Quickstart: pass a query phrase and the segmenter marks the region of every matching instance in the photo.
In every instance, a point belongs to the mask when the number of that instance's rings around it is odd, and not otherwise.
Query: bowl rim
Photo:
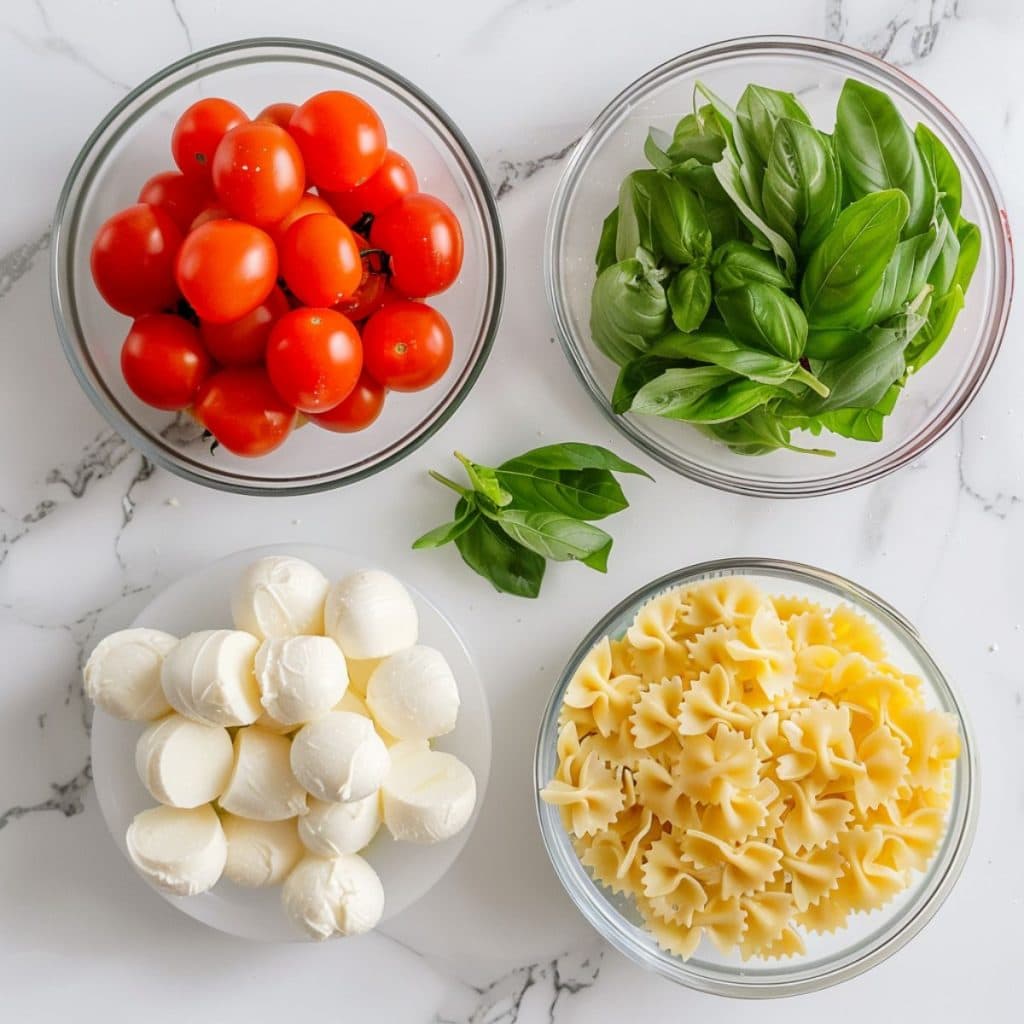
[[[553,193],[547,220],[544,247],[545,291],[563,353],[592,400],[616,429],[650,457],[682,476],[727,492],[761,497],[798,498],[837,493],[876,481],[918,458],[957,424],[987,379],[1005,337],[1013,296],[1014,272],[1013,245],[1005,202],[990,165],[965,127],[945,104],[906,71],[854,46],[806,35],[768,34],[730,38],[688,51],[658,65],[626,86],[600,111],[572,148]],[[675,453],[646,435],[629,418],[615,413],[607,396],[587,368],[582,352],[591,339],[576,339],[562,299],[561,241],[569,202],[584,179],[574,180],[595,139],[638,95],[694,68],[748,54],[769,54],[796,50],[806,57],[825,56],[857,66],[914,95],[946,133],[957,141],[981,192],[982,206],[990,226],[998,224],[1000,231],[993,230],[994,291],[993,310],[978,332],[979,346],[959,388],[950,400],[898,447],[868,463],[831,475],[810,475],[797,479],[749,479],[744,473],[711,468],[698,459]]]
[[[977,743],[965,707],[911,622],[879,595],[844,576],[806,563],[758,556],[736,556],[699,562],[676,569],[636,589],[603,615],[569,657],[556,682],[543,713],[534,754],[534,804],[543,844],[558,880],[577,909],[605,940],[634,962],[680,985],[710,994],[745,999],[781,998],[818,991],[852,979],[886,960],[913,939],[939,911],[963,871],[974,840],[980,803],[980,785]],[[549,782],[544,763],[557,738],[557,720],[564,691],[581,660],[623,615],[664,590],[707,579],[746,574],[764,575],[806,584],[861,603],[903,642],[927,672],[930,683],[957,718],[961,739],[955,795],[949,810],[946,832],[934,862],[938,873],[922,875],[919,906],[906,908],[908,915],[895,932],[886,933],[883,919],[874,933],[861,940],[868,948],[856,957],[847,953],[839,966],[825,966],[813,974],[794,966],[791,977],[782,969],[773,977],[745,981],[743,968],[731,968],[713,976],[658,948],[654,956],[634,942],[604,890],[582,867],[553,808],[542,801],[540,791]],[[566,865],[578,866],[578,873],[570,874]],[[580,872],[590,884],[579,884]]]
[[[49,257],[51,308],[64,354],[79,384],[106,422],[153,463],[188,481],[218,490],[255,496],[294,496],[323,492],[357,482],[398,463],[433,437],[461,406],[481,374],[493,348],[501,322],[507,279],[507,260],[502,225],[490,181],[477,154],[465,135],[439,104],[417,85],[386,65],[362,53],[323,42],[295,37],[256,36],[218,44],[190,53],[158,70],[121,98],[98,123],[79,150],[63,183],[54,214]],[[83,342],[69,320],[66,308],[75,306],[63,271],[73,252],[66,239],[97,165],[88,166],[98,149],[102,158],[114,139],[99,147],[118,118],[169,79],[211,60],[234,57],[238,63],[252,63],[262,49],[345,60],[384,80],[393,91],[425,109],[450,136],[450,150],[457,151],[484,222],[484,243],[494,265],[486,291],[484,323],[474,342],[480,347],[445,407],[438,413],[435,406],[427,415],[430,424],[422,430],[423,420],[396,441],[388,455],[343,476],[336,470],[297,482],[266,483],[248,475],[230,475],[218,467],[193,468],[193,464],[160,447],[133,417],[96,388],[83,364]],[[84,170],[91,173],[84,183],[79,182]],[[231,62],[217,66],[219,70],[236,65]],[[126,124],[148,110],[146,106]]]

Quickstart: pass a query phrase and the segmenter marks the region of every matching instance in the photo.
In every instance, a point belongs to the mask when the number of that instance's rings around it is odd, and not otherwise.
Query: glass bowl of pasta
[[[766,559],[731,559],[696,565],[664,576],[628,597],[597,624],[570,658],[544,714],[535,759],[537,806],[542,836],[557,875],[577,908],[612,945],[640,964],[690,988],[733,997],[782,997],[821,989],[861,974],[905,945],[935,914],[963,869],[973,838],[978,802],[975,743],[955,693],[910,623],[880,598],[846,579],[810,566]]]

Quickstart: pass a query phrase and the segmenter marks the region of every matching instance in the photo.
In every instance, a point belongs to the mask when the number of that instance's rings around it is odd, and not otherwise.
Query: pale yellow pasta
[[[632,898],[645,925],[662,948],[685,959],[696,952],[703,937],[723,952],[772,960],[805,952],[804,933],[833,933],[853,915],[883,906],[925,869],[943,840],[960,743],[955,717],[926,708],[922,681],[887,662],[882,636],[866,618],[844,604],[831,609],[800,597],[767,596],[749,579],[727,577],[663,593],[641,608],[623,638],[604,638],[584,659],[567,688],[560,718],[556,771],[541,796],[558,807],[582,862],[601,885]]]

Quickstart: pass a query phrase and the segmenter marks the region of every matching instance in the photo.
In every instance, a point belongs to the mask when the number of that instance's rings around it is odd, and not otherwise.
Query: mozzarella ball
[[[195,722],[173,713],[149,726],[140,736],[136,746],[135,764],[139,777],[151,795],[162,804],[180,808],[194,808],[217,799],[225,789],[232,771],[233,757],[232,739],[225,728]]]
[[[200,631],[184,637],[165,657],[161,671],[161,684],[167,700],[174,709],[187,718],[210,725],[231,726],[246,725],[255,721],[262,711],[253,664],[260,641],[244,631],[221,629]]]
[[[288,876],[282,890],[282,903],[287,916],[308,935],[317,940],[325,940],[335,935],[348,936],[364,933],[373,929],[382,917],[384,906],[384,892],[379,878],[371,866],[358,854],[349,854],[329,859],[307,855]]]
[[[396,578],[385,572],[377,570],[361,570],[334,584],[327,596],[324,617],[326,633],[336,641],[347,659],[375,659],[385,657],[415,643],[418,635],[418,616],[411,595]]]
[[[293,725],[312,720],[329,711],[342,697],[348,685],[348,676],[344,656],[334,641],[328,637],[302,635],[293,637],[266,639],[257,652],[255,667],[263,708],[275,721]]]
[[[384,821],[394,839],[424,844],[442,841],[456,835],[470,821],[476,801],[476,782],[472,771],[454,755],[432,750],[408,751],[394,760],[381,790]]]
[[[306,812],[306,794],[290,769],[290,739],[255,726],[238,730],[234,742],[234,764],[228,784],[219,801],[223,809],[239,816],[264,821],[284,820]]]
[[[294,819],[275,821],[259,821],[228,814],[223,815],[222,825],[227,841],[227,857],[224,873],[226,877],[238,885],[251,888],[273,886],[281,883],[303,856],[304,848],[300,841]]]
[[[113,633],[99,642],[86,663],[83,673],[85,693],[92,702],[114,717],[135,721],[145,721],[157,718],[171,710],[160,685],[161,666],[166,655],[178,642],[175,636],[155,629],[133,628]]]
[[[345,711],[334,711],[304,726],[294,737],[291,748],[291,767],[295,776],[311,795],[323,801],[345,802],[363,799],[378,790],[388,770],[389,760],[387,749],[375,730],[371,720],[359,714]]]
[[[298,834],[303,845],[312,853],[322,857],[333,857],[358,852],[366,847],[375,836],[381,823],[379,794],[375,792],[361,800],[344,803],[325,802],[311,797],[309,801],[307,814],[299,819]]]
[[[127,831],[126,840],[129,856],[139,872],[158,889],[179,896],[195,895],[213,888],[223,872],[227,856],[227,845],[223,829],[216,813],[209,804],[193,809],[185,809],[160,806],[143,811],[136,815]]]
[[[439,651],[425,646],[413,646],[384,659],[371,675],[367,688],[366,701],[374,717],[387,732],[399,739],[427,739],[446,734],[455,727],[460,701],[457,684],[448,663]]]
[[[241,575],[232,593],[231,608],[234,625],[261,639],[322,633],[324,603],[329,586],[328,580],[316,567],[301,559],[288,556],[268,556],[253,563]]]

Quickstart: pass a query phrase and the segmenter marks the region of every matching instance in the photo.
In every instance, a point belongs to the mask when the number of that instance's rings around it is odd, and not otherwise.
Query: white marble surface
[[[612,572],[602,578],[576,566],[555,567],[537,604],[501,597],[463,570],[454,552],[412,554],[409,538],[439,520],[450,502],[424,475],[458,446],[489,462],[542,441],[578,439],[605,443],[636,456],[584,396],[555,344],[542,290],[539,252],[548,202],[565,149],[613,93],[658,62],[695,46],[738,33],[791,32],[844,38],[907,66],[960,116],[985,150],[1004,188],[1012,222],[1022,222],[1024,20],[1011,0],[716,0],[712,3],[500,0],[452,3],[225,0],[7,0],[0,9],[0,80],[5,101],[0,245],[0,429],[4,438],[0,491],[0,1013],[4,1020],[234,1019],[243,1006],[255,1021],[302,1006],[322,1019],[523,1024],[689,1017],[706,1021],[1018,1020],[1024,838],[1022,575],[1024,571],[1024,411],[1018,310],[995,373],[961,425],[912,467],[875,486],[827,499],[784,503],[734,497],[690,484],[651,464],[658,484],[632,483],[633,508],[617,520]],[[400,69],[448,108],[482,156],[500,200],[511,263],[506,313],[498,345],[472,397],[436,438],[397,468],[347,490],[314,497],[259,501],[204,491],[157,471],[109,430],[78,389],[59,350],[49,310],[46,258],[50,217],[63,176],[89,129],[128,88],[189,49],[260,33],[309,36],[360,50]],[[568,903],[549,869],[534,820],[529,769],[538,718],[557,671],[584,630],[620,596],[673,565],[735,553],[787,556],[833,568],[881,592],[916,622],[966,696],[980,743],[983,782],[980,828],[966,872],[938,918],[896,958],[838,989],[770,1005],[742,1004],[689,992],[642,972],[600,942]],[[318,947],[253,945],[216,934],[176,913],[134,877],[105,832],[90,785],[88,725],[77,669],[97,636],[124,623],[165,582],[233,548],[290,539],[354,546],[431,593],[468,635],[488,687],[495,725],[494,766],[487,804],[467,850],[442,886],[400,920],[393,934]]]

